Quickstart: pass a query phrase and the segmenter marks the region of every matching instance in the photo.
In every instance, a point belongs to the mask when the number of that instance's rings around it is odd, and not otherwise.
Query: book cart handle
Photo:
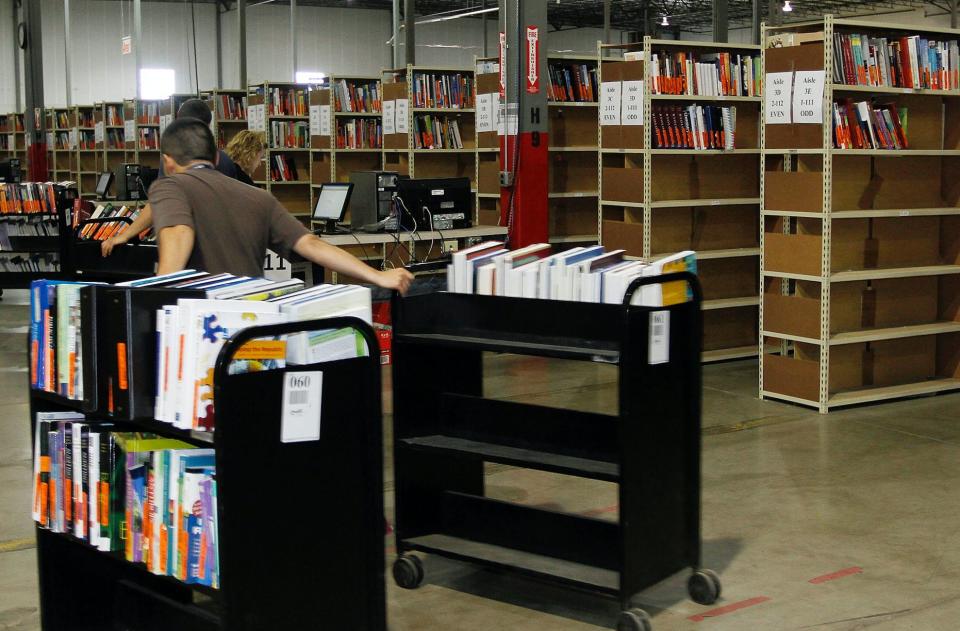
[[[627,287],[622,305],[629,307],[634,294],[642,286],[654,284],[664,284],[669,282],[682,281],[686,283],[691,289],[693,296],[693,301],[699,310],[702,300],[702,290],[697,276],[689,271],[680,271],[657,276],[639,277],[634,279]]]
[[[368,347],[368,358],[379,368],[379,346],[377,338],[371,326],[361,319],[353,317],[333,317],[335,318],[317,319],[249,327],[239,331],[225,342],[218,355],[214,373],[214,383],[216,388],[228,375],[229,367],[237,351],[246,343],[255,339],[300,333],[349,328],[361,334]]]

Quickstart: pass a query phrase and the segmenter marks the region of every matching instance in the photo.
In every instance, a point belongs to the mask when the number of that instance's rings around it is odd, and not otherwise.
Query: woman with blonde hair
[[[237,167],[237,180],[252,186],[254,182],[251,176],[261,163],[265,150],[265,140],[264,133],[247,130],[240,130],[229,142],[224,151],[234,162]]]

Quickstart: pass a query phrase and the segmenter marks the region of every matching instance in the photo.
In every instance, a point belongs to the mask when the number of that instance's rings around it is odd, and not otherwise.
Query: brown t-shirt
[[[216,274],[226,272],[238,275],[261,276],[267,248],[288,259],[295,243],[308,232],[269,192],[239,182],[211,168],[194,168],[180,174],[174,174],[158,180],[150,187],[149,198],[153,213],[153,224],[157,234],[164,228],[179,225],[190,226],[195,232],[194,246],[187,267]]]

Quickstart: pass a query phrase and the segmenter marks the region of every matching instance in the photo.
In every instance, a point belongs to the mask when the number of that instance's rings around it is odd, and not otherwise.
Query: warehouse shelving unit
[[[166,99],[153,100],[131,99],[124,101],[124,122],[125,162],[138,164],[156,169],[160,167],[159,137],[160,133],[160,113],[165,103],[170,103]]]
[[[237,132],[247,128],[246,104],[247,92],[241,89],[214,89],[202,93],[202,98],[206,100],[211,109],[212,115],[211,129],[217,142],[218,148],[224,149]]]
[[[960,31],[837,19],[829,14],[820,21],[764,28],[765,39],[788,32],[805,34],[806,43],[764,50],[764,72],[825,71],[822,123],[765,125],[761,139],[764,160],[761,247],[761,271],[763,282],[760,396],[811,406],[823,413],[844,406],[960,389],[960,194],[955,185],[960,169],[960,91],[853,86],[833,82],[835,34],[856,33],[895,37],[924,33],[934,39],[960,39]],[[837,98],[882,98],[910,111],[906,150],[834,150],[831,108]]]
[[[499,225],[501,213],[499,174],[499,159],[500,151],[497,119],[500,114],[494,106],[494,113],[491,117],[492,131],[479,131],[479,113],[477,119],[475,144],[476,148],[476,172],[475,179],[477,192],[475,203],[476,212],[475,222],[480,225]],[[476,58],[477,69],[475,76],[478,108],[481,95],[488,95],[499,104],[499,74],[495,72],[481,72],[482,65],[500,61],[498,57]]]
[[[76,113],[74,108],[63,107],[51,109],[53,124],[52,131],[53,145],[51,169],[53,181],[76,181]]]
[[[19,159],[21,164],[21,176],[26,177],[27,165],[26,136],[24,132],[24,117],[23,113],[12,112],[0,117],[0,155]]]
[[[96,126],[95,105],[83,105],[73,107],[75,127],[75,155],[74,160],[76,180],[78,187],[78,192],[81,197],[89,197],[95,195],[99,173],[103,164],[102,159],[102,153],[98,150],[96,140]]]
[[[125,160],[125,148],[124,103],[119,101],[103,102],[95,104],[95,136],[101,159],[101,170],[115,172]]]
[[[310,204],[311,211],[315,206],[320,187],[324,182],[334,181],[333,156],[333,121],[331,92],[328,85],[313,89],[310,93]]]
[[[267,146],[263,168],[250,175],[255,181],[273,194],[289,212],[303,221],[308,221],[311,214],[311,182],[310,175],[311,165],[309,128],[303,146],[286,146],[287,141],[277,136],[273,131],[274,123],[302,124],[309,127],[309,97],[312,85],[287,82],[266,82],[250,87],[248,94],[248,125],[251,129],[264,132]],[[273,179],[270,167],[280,155],[296,172],[295,179],[283,181]],[[250,107],[262,108],[263,116],[250,117]],[[291,94],[295,102],[291,108],[286,108],[282,101]]]
[[[405,68],[385,70],[382,79],[383,101],[396,100],[406,100],[406,133],[384,134],[383,147],[383,169],[418,178],[437,178],[468,177],[472,183],[471,188],[476,189],[475,100],[475,89],[469,90],[467,106],[455,108],[414,107],[414,78],[423,74],[445,75],[464,74],[475,82],[475,74],[470,68],[430,67],[409,65]],[[463,149],[416,149],[414,119],[419,115],[433,115],[457,118]]]
[[[608,249],[625,249],[630,256],[650,257],[685,249],[696,250],[704,296],[704,361],[717,361],[757,356],[760,246],[759,224],[760,96],[720,96],[653,94],[650,85],[651,69],[643,60],[624,60],[623,53],[642,52],[645,60],[660,51],[695,51],[703,54],[724,52],[760,57],[760,46],[653,39],[645,36],[644,41],[630,44],[598,45],[601,83],[643,80],[642,124],[603,124],[601,103],[599,135],[599,226],[601,241]],[[702,104],[737,106],[736,147],[733,151],[654,148],[652,108],[663,104],[677,105]]]

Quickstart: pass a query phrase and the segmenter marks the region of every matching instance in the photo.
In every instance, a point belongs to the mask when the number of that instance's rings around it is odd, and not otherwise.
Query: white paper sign
[[[100,121],[95,123],[95,142],[100,143],[104,142],[105,133],[105,129],[104,122]]]
[[[791,100],[793,75],[790,71],[780,73],[768,73],[765,79],[764,86],[766,102],[766,109],[765,124],[791,124]]]
[[[248,128],[252,131],[265,131],[264,109],[265,105],[259,104],[261,105],[251,105],[248,109]]]
[[[75,128],[70,130],[69,135],[69,149],[73,150],[77,148],[78,144],[78,133]]]
[[[331,136],[331,105],[320,105],[320,136]]]
[[[792,118],[794,123],[822,123],[822,111],[824,84],[824,71],[819,69],[814,71],[796,71],[794,78],[794,83],[792,105]]]
[[[281,425],[281,443],[316,441],[320,439],[323,371],[303,371],[301,372],[287,372],[284,377]]]
[[[644,80],[622,81],[622,95],[621,124],[627,126],[642,126],[644,117],[643,98]]]
[[[478,133],[483,132],[490,132],[494,131],[494,123],[492,107],[492,94],[481,94],[477,96],[476,123],[476,130]]]
[[[605,126],[610,125],[621,125],[621,82],[601,82],[600,124]]]
[[[408,121],[409,115],[409,101],[406,99],[398,99],[396,102],[395,114],[396,124],[396,133],[401,134],[407,134],[409,129]]]
[[[318,136],[323,135],[320,133],[321,127],[321,105],[309,105],[309,116],[310,136]]]
[[[396,133],[395,115],[396,103],[394,100],[383,101],[383,121],[382,123],[384,135],[390,135]]]
[[[670,311],[662,310],[660,311],[654,311],[650,313],[649,330],[648,364],[653,365],[665,363],[669,362]]]

